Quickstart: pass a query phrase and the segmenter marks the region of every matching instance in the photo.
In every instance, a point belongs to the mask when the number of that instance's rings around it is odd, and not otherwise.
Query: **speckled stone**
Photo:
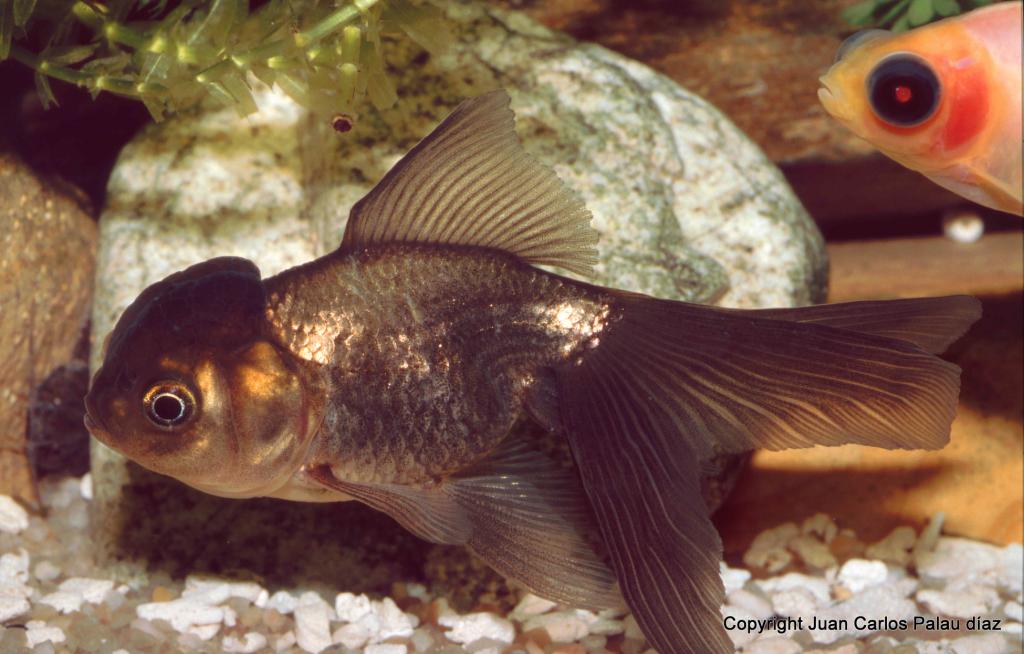
[[[598,282],[661,296],[748,307],[793,305],[823,300],[827,271],[821,237],[778,173],[761,152],[714,108],[653,71],[599,47],[577,43],[517,15],[484,8],[467,0],[447,6],[458,39],[450,53],[435,61],[409,43],[389,44],[386,50],[401,98],[395,109],[361,113],[352,131],[336,134],[323,117],[308,115],[278,93],[258,92],[261,112],[241,121],[228,109],[182,116],[146,130],[124,150],[112,176],[100,230],[99,285],[93,319],[94,369],[98,362],[98,347],[120,313],[144,287],[191,263],[223,254],[253,258],[265,276],[332,250],[339,243],[349,208],[413,145],[465,98],[502,85],[509,90],[525,148],[551,165],[588,203],[602,237]],[[485,590],[495,602],[511,601],[507,587],[489,571],[467,561],[460,548],[426,547],[382,516],[359,505],[297,505],[274,500],[231,501],[205,496],[148,473],[94,442],[95,515],[101,549],[122,578],[142,578],[149,568],[178,573],[246,569],[272,580],[290,580],[360,592],[378,589],[399,578],[463,585],[467,599]]]
[[[83,207],[83,201],[71,189],[40,178],[12,154],[0,152],[0,494],[12,496],[31,506],[37,506],[38,499],[26,445],[28,414],[32,392],[57,366],[69,360],[86,318],[92,291],[96,236],[95,224]]]

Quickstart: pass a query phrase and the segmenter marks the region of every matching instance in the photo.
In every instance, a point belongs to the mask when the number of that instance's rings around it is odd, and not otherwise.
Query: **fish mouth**
[[[817,92],[818,99],[828,113],[838,120],[845,121],[849,119],[848,113],[844,110],[844,106],[842,93],[836,90],[833,86],[828,83],[828,75],[818,78],[821,85]]]

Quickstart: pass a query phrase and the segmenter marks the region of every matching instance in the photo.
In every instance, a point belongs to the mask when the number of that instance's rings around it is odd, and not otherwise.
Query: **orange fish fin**
[[[500,89],[466,101],[394,166],[372,190],[352,208],[341,248],[346,251],[377,244],[402,242],[476,246],[504,250],[530,263],[553,265],[588,276],[597,260],[597,233],[590,225],[591,215],[577,195],[564,186],[552,170],[525,152],[514,130],[514,118],[508,94]]]
[[[393,518],[412,533],[432,542],[465,545],[501,574],[515,580],[542,597],[575,606],[595,609],[624,607],[614,574],[589,544],[587,535],[596,538],[597,530],[578,479],[571,469],[565,469],[524,442],[507,442],[481,462],[429,488],[408,485],[351,483],[336,479],[326,465],[313,470],[310,475],[325,486],[344,492]]]
[[[959,390],[959,369],[907,342],[820,324],[757,317],[760,312],[725,312],[712,308],[623,293],[617,317],[613,318],[597,347],[556,371],[562,422],[612,564],[618,575],[624,596],[653,648],[663,654],[733,652],[718,611],[725,595],[719,575],[721,545],[700,492],[700,472],[713,455],[762,447],[773,449],[856,443],[893,448],[940,448],[947,442]],[[864,329],[869,323],[842,316],[848,323]]]
[[[852,302],[783,309],[740,311],[725,309],[720,311],[755,317],[825,325],[910,342],[930,353],[941,353],[964,334],[981,315],[981,303],[974,297],[960,295],[944,297]]]

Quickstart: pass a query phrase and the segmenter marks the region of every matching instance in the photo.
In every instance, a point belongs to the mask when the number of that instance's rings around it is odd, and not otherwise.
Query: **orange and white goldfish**
[[[517,139],[508,96],[499,90],[465,102],[400,161],[352,210],[338,250],[265,280],[249,260],[225,256],[197,264],[147,288],[119,318],[86,399],[86,424],[96,438],[142,465],[212,494],[237,498],[268,496],[299,501],[363,501],[426,540],[467,546],[500,572],[544,597],[589,609],[630,607],[653,647],[664,654],[724,654],[734,650],[722,624],[721,544],[701,494],[701,475],[715,458],[752,450],[858,443],[889,448],[939,448],[946,444],[958,397],[960,369],[936,356],[979,317],[978,301],[964,296],[755,311],[730,310],[666,300],[596,286],[533,267],[543,263],[586,275],[596,260],[597,235],[586,207],[554,174],[527,154]],[[569,445],[574,465],[559,465],[546,450],[511,426],[529,420]]]
[[[854,34],[842,45],[831,68],[820,80],[819,99],[832,116],[894,160],[969,200],[1002,211],[1023,215],[1022,194],[1022,2],[1005,2],[946,19],[899,35],[874,29]]]

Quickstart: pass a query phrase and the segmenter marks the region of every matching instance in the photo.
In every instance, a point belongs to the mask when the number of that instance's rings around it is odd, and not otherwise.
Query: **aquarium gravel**
[[[154,574],[146,585],[135,587],[112,581],[93,559],[89,528],[90,476],[46,480],[40,486],[47,518],[28,515],[8,497],[0,501],[0,654],[31,651],[39,654],[169,652],[364,652],[368,654],[605,654],[652,654],[632,617],[611,611],[596,613],[566,608],[526,593],[511,612],[500,616],[484,604],[463,615],[452,610],[446,600],[417,583],[394,583],[389,597],[371,597],[344,592],[329,596],[299,588],[266,588],[252,580],[189,576],[181,581]],[[760,534],[743,556],[746,568],[722,568],[728,599],[722,616],[739,651],[760,654],[832,653],[839,654],[1008,654],[1021,651],[1023,549],[1019,543],[1003,547],[941,535],[941,515],[919,534],[912,527],[899,527],[879,542],[866,544],[822,514],[800,524],[788,523]]]

